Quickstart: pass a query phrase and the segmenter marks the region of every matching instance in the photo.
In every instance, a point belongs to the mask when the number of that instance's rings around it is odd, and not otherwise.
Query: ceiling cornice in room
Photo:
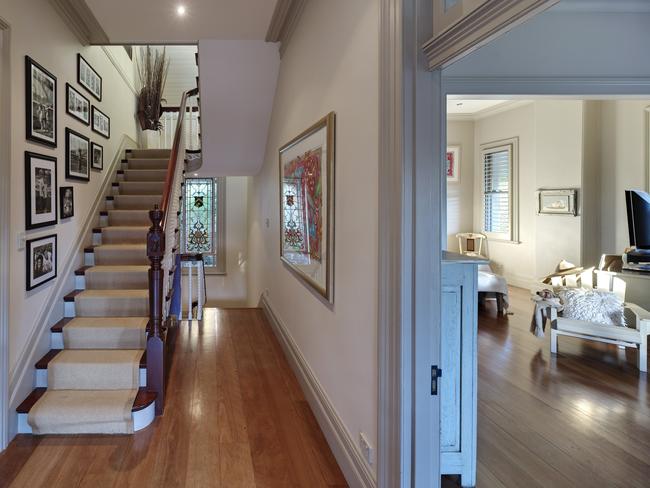
[[[278,0],[269,26],[265,40],[268,42],[280,42],[280,55],[283,55],[288,45],[291,36],[298,22],[307,0]]]
[[[79,39],[83,45],[96,44],[109,44],[109,38],[84,0],[50,0],[50,2],[68,26],[75,34]]]

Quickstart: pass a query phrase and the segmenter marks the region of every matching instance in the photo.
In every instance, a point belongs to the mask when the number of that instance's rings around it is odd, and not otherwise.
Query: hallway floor
[[[647,390],[649,376],[636,370],[636,350],[623,351],[614,346],[565,337],[559,338],[559,356],[550,357],[548,328],[545,339],[536,339],[529,331],[532,309],[528,290],[511,288],[511,317],[497,317],[494,301],[479,310],[478,458],[477,487],[482,488],[647,487],[650,475],[650,400]],[[451,476],[443,481],[443,488],[457,487],[457,481]]]
[[[343,487],[347,485],[274,335],[260,309],[208,309],[203,322],[182,323],[179,330],[168,389],[165,414],[151,426],[131,436],[18,436],[0,457],[0,487],[56,487],[89,486],[94,488],[117,487],[283,487]]]

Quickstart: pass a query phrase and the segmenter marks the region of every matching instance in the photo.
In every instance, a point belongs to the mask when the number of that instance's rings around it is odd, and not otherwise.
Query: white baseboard
[[[92,240],[92,229],[97,221],[98,212],[105,203],[105,197],[110,194],[112,187],[112,182],[126,149],[137,148],[137,143],[131,138],[124,134],[114,158],[106,168],[107,173],[95,201],[82,226],[73,246],[61,265],[58,277],[41,310],[35,311],[37,315],[36,326],[32,329],[25,346],[19,355],[15,366],[9,374],[9,440],[17,434],[18,420],[15,409],[33,389],[35,382],[34,363],[50,349],[50,327],[57,321],[64,316],[64,306],[63,297],[74,284],[74,271],[82,261],[84,244]]]
[[[365,460],[347,428],[344,424],[319,381],[287,329],[274,312],[268,300],[263,295],[260,299],[260,304],[290,364],[300,383],[307,400],[349,485],[353,488],[375,488],[377,484],[375,474]]]

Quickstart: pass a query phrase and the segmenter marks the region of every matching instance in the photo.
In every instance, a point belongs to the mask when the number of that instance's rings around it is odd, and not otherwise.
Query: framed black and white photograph
[[[78,54],[78,83],[91,93],[99,102],[102,98],[102,79],[99,75],[85,59],[81,54]]]
[[[74,188],[71,186],[64,187],[59,187],[59,199],[60,209],[59,211],[60,219],[65,219],[70,218],[74,216]]]
[[[51,235],[30,239],[26,241],[26,289],[29,291],[57,277],[57,235]]]
[[[92,141],[91,146],[91,165],[93,169],[99,170],[103,170],[103,146],[100,145]]]
[[[27,55],[26,58],[26,136],[29,140],[53,147],[57,146],[57,78]]]
[[[89,139],[81,134],[76,132],[70,128],[66,128],[66,178],[87,181],[90,179],[90,143]]]
[[[68,83],[66,83],[66,112],[70,115],[86,125],[90,125],[90,101],[78,91]]]
[[[92,106],[92,130],[96,132],[106,138],[110,138],[110,118],[105,114],[99,110],[96,106]]]
[[[56,158],[31,152],[25,152],[25,166],[26,230],[57,224],[57,196],[56,192],[57,184],[57,162]]]

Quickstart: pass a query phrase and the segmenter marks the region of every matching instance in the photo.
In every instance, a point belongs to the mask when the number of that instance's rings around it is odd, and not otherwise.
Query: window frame
[[[482,144],[480,146],[480,174],[481,196],[480,210],[481,222],[480,227],[482,232],[492,241],[507,242],[516,244],[520,243],[519,238],[519,176],[518,137],[509,138]],[[509,152],[509,168],[510,172],[509,179],[508,203],[509,213],[509,232],[503,233],[491,232],[485,231],[485,155],[491,153],[505,151]]]

